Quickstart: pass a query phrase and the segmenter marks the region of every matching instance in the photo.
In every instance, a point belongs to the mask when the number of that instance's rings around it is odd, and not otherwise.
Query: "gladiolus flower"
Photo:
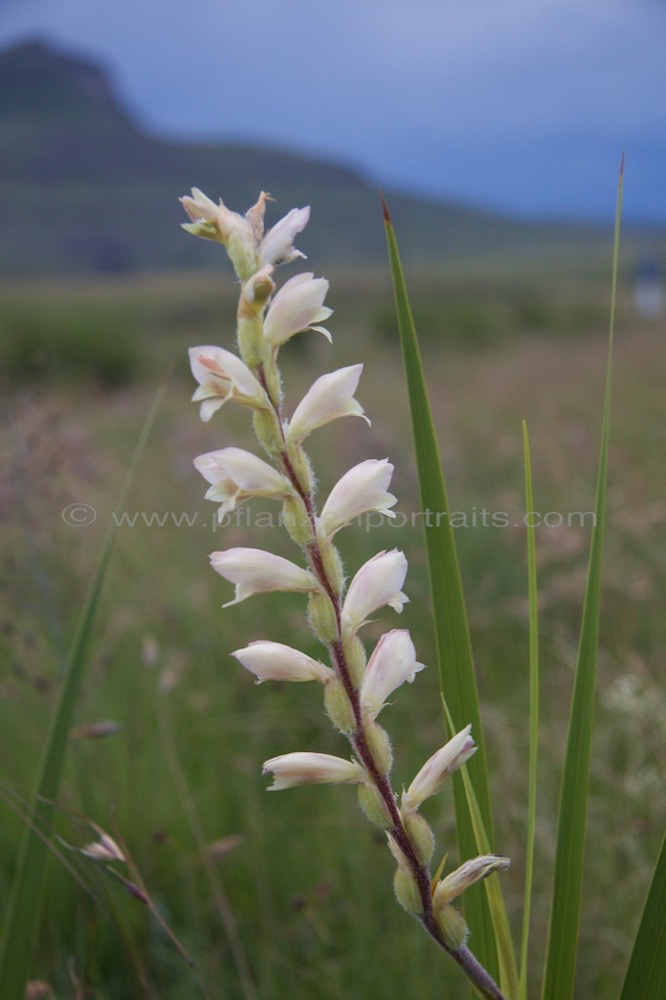
[[[510,859],[494,855],[487,855],[475,858],[466,862],[439,882],[433,894],[433,907],[438,909],[448,904],[451,900],[460,895],[470,886],[487,877],[495,871],[510,868]]]
[[[323,304],[329,285],[328,280],[321,278],[315,279],[312,273],[304,273],[293,277],[279,290],[271,302],[264,323],[264,335],[267,341],[275,347],[279,347],[297,333],[312,329],[322,333],[330,341],[330,334],[325,328],[315,324],[325,320],[332,314],[332,310]]]
[[[236,586],[235,599],[222,606],[228,607],[236,604],[255,594],[277,591],[317,591],[319,584],[310,572],[279,556],[259,549],[241,547],[211,553],[210,558],[213,569]]]
[[[389,509],[397,502],[397,498],[387,491],[394,467],[388,460],[366,460],[348,471],[333,488],[321,512],[321,522],[329,539],[342,527],[362,515],[371,511],[381,513],[390,518],[395,517],[395,513]]]
[[[248,670],[256,676],[258,683],[269,680],[302,682],[316,680],[324,684],[335,677],[334,672],[323,664],[304,653],[278,642],[261,640],[250,643],[247,647],[234,651],[232,655]]]
[[[402,809],[407,812],[417,809],[423,801],[436,793],[447,778],[472,756],[477,748],[470,734],[471,724],[457,734],[442,747],[425,763],[402,796]]]
[[[417,672],[421,671],[426,666],[416,661],[414,646],[408,630],[392,630],[381,637],[366,667],[360,691],[361,704],[365,714],[371,719],[376,718],[390,694],[406,681],[412,683]]]
[[[343,416],[362,416],[370,423],[358,401],[353,398],[363,367],[362,363],[340,369],[334,372],[325,374],[316,380],[298,405],[290,422],[284,427],[288,441],[298,443],[315,429]]]
[[[200,384],[192,397],[192,401],[201,401],[200,415],[202,420],[208,421],[214,413],[230,399],[254,408],[265,408],[267,404],[263,388],[247,366],[239,357],[224,349],[212,346],[201,346],[189,350],[192,373]]]
[[[205,495],[206,499],[221,502],[218,512],[219,519],[235,509],[236,505],[252,497],[260,496],[281,499],[293,493],[292,487],[286,478],[271,465],[254,455],[240,448],[229,447],[221,450],[207,453],[194,458],[194,466],[211,485]]]
[[[263,774],[272,773],[275,781],[267,790],[279,790],[302,784],[317,783],[361,783],[366,777],[365,771],[358,763],[342,759],[332,755],[312,752],[293,752],[270,759],[263,764]]]
[[[400,613],[409,599],[401,590],[407,571],[407,559],[401,551],[396,549],[380,552],[362,566],[351,581],[343,606],[343,618],[347,627],[354,631],[360,628],[373,612],[386,605]]]

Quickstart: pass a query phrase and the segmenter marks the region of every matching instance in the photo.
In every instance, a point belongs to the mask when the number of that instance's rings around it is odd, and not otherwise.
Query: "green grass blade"
[[[647,897],[622,990],[619,1000],[655,1000],[666,995],[666,876],[666,835],[662,842],[661,848]]]
[[[527,545],[529,612],[529,739],[528,762],[528,801],[524,899],[520,959],[520,976],[518,992],[518,1000],[527,1000],[527,982],[529,937],[535,837],[538,763],[539,707],[539,658],[538,599],[536,565],[536,547],[535,528],[532,517],[527,517]],[[527,424],[523,421],[526,514],[534,511],[530,448]]]
[[[442,690],[451,714],[454,730],[460,730],[470,722],[479,749],[467,765],[485,828],[492,842],[492,824],[488,776],[477,689],[465,603],[443,472],[425,382],[424,373],[394,230],[387,209],[384,205],[387,240],[398,322],[410,404],[422,509],[438,514],[424,529],[428,561],[436,646]],[[471,944],[480,961],[493,976],[498,976],[498,966],[491,915],[483,887],[477,884],[465,893],[465,913],[472,932]],[[454,774],[454,789],[458,843],[461,860],[474,856],[477,850],[474,828],[462,778]]]
[[[28,820],[25,827],[7,910],[0,956],[0,996],[5,1000],[22,1000],[32,958],[32,949],[38,922],[43,879],[48,849],[41,833],[49,828],[57,796],[66,753],[73,712],[86,664],[86,651],[103,583],[105,578],[117,531],[116,520],[112,519],[104,541],[97,566],[77,625],[45,743]],[[144,423],[129,470],[118,500],[118,510],[122,510],[165,390],[164,385],[157,394]]]
[[[565,761],[560,794],[553,891],[543,988],[543,1000],[569,1000],[573,997],[581,900],[591,745],[594,716],[595,684],[600,615],[603,544],[606,514],[606,489],[609,439],[612,357],[623,182],[623,166],[618,187],[615,230],[608,356],[595,507],[595,524],[593,528],[572,702],[569,721]]]

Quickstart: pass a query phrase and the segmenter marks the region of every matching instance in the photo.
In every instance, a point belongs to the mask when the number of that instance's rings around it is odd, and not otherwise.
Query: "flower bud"
[[[423,912],[423,902],[420,895],[417,881],[411,872],[399,866],[395,872],[393,882],[394,893],[399,904],[408,912],[420,916]]]
[[[418,859],[422,865],[429,865],[431,860],[434,848],[434,835],[431,828],[423,816],[415,810],[403,816],[403,820],[406,831],[413,846]]]
[[[390,772],[393,761],[393,755],[390,740],[387,732],[375,722],[368,722],[365,727],[365,733],[366,743],[375,763],[377,769],[381,775],[386,775]]]
[[[309,623],[316,637],[323,643],[333,642],[337,637],[337,623],[334,609],[328,596],[322,591],[314,591],[309,597],[307,614]]]
[[[425,763],[402,796],[402,808],[403,814],[418,808],[423,801],[436,793],[447,778],[475,753],[477,748],[470,734],[471,724],[450,740]]]
[[[362,643],[355,634],[343,640],[343,647],[346,661],[352,681],[357,688],[362,680],[366,665],[366,656],[364,647]]]
[[[263,640],[258,640],[241,649],[235,651],[231,654],[248,670],[256,676],[258,683],[269,680],[303,682],[313,680],[326,684],[334,678],[334,672],[323,664],[304,653],[281,643]]]
[[[285,498],[282,509],[281,520],[293,541],[302,548],[306,547],[312,540],[312,526],[303,502],[299,496],[294,495]]]
[[[358,793],[358,798],[359,804],[364,814],[369,821],[380,828],[386,830],[393,828],[394,824],[393,818],[383,798],[375,785],[368,783],[359,784]]]
[[[459,951],[465,944],[469,933],[467,925],[461,913],[451,906],[435,909],[435,917],[444,942],[449,950],[453,952]]]
[[[324,702],[327,714],[333,723],[342,733],[349,734],[355,730],[356,724],[353,709],[341,680],[337,679],[332,679],[326,684]]]
[[[346,760],[327,754],[308,752],[293,752],[270,759],[263,764],[263,774],[272,773],[275,781],[267,790],[280,790],[302,784],[317,783],[360,783],[367,777],[364,770],[357,762]]]
[[[470,886],[481,880],[486,878],[495,871],[507,869],[510,865],[510,859],[494,855],[485,855],[469,860],[438,883],[433,896],[433,903],[437,906],[444,906],[463,892]]]

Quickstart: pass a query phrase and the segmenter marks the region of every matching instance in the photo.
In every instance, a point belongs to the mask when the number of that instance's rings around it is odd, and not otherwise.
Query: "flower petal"
[[[366,667],[361,686],[360,696],[362,708],[367,716],[372,719],[376,718],[390,694],[405,682],[413,682],[416,673],[423,669],[425,665],[416,661],[415,647],[407,630],[392,630],[381,637]]]
[[[394,550],[380,552],[361,567],[353,578],[346,595],[343,607],[343,617],[346,628],[355,631],[363,625],[372,613],[385,605],[389,606],[399,613],[409,599],[401,590],[407,571],[407,561],[402,551]]]
[[[367,460],[350,469],[333,488],[321,511],[321,521],[327,536],[331,538],[340,528],[366,513],[373,511],[381,513],[392,519],[396,515],[389,509],[397,502],[397,498],[387,491],[394,468],[392,464],[386,460]]]
[[[293,752],[270,759],[263,764],[263,774],[271,772],[274,776],[274,782],[268,790],[279,790],[302,784],[317,783],[361,783],[365,778],[365,771],[358,763],[326,754],[310,752]]]
[[[293,247],[293,241],[296,235],[304,229],[309,219],[310,206],[299,209],[293,209],[284,217],[268,232],[259,245],[258,252],[261,264],[276,264],[287,263],[298,257],[306,256]]]
[[[330,334],[324,328],[312,326],[326,319],[333,313],[330,308],[323,306],[323,302],[329,287],[329,282],[322,278],[315,279],[312,273],[305,273],[293,277],[279,290],[272,300],[264,322],[264,336],[269,343],[276,347],[282,345],[295,334],[312,328],[324,333],[330,341]]]
[[[363,364],[356,364],[324,375],[317,379],[298,405],[290,421],[284,429],[289,442],[299,442],[315,429],[324,425],[340,417],[352,415],[361,416],[369,423],[360,404],[353,397],[363,368]]]
[[[211,346],[202,346],[189,349],[189,354],[192,373],[200,384],[192,397],[194,401],[202,401],[201,417],[205,422],[229,399],[254,408],[266,408],[266,398],[263,388],[247,366],[238,356],[222,348]]]
[[[436,793],[446,779],[473,755],[477,748],[470,734],[471,724],[458,733],[441,748],[423,765],[402,797],[402,809],[407,812],[417,809],[422,802]]]
[[[319,584],[310,572],[279,556],[259,549],[239,547],[211,553],[210,560],[213,567],[221,576],[236,585],[235,599],[222,606],[228,607],[238,603],[255,594],[277,591],[317,591]]]
[[[241,649],[234,651],[231,655],[237,658],[242,665],[257,677],[257,683],[268,680],[301,682],[317,680],[324,684],[335,677],[334,672],[323,664],[304,653],[281,643],[262,640],[258,640]]]
[[[225,514],[235,509],[236,505],[247,499],[260,496],[281,499],[294,493],[290,483],[278,470],[253,454],[239,448],[231,447],[203,454],[194,459],[194,466],[212,486],[206,493],[206,499],[222,502],[219,511],[220,519]]]

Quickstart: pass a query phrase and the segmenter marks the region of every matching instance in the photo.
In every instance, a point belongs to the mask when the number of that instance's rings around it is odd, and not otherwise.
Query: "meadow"
[[[232,589],[209,569],[208,552],[235,545],[260,545],[293,557],[288,540],[273,529],[279,508],[253,503],[231,525],[217,529],[192,457],[226,444],[254,447],[248,414],[231,408],[205,426],[199,420],[185,350],[196,343],[232,346],[237,288],[222,267],[220,276],[158,276],[4,286],[0,357],[3,372],[1,633],[5,664],[0,687],[3,817],[0,827],[0,899],[9,891],[25,810],[66,653],[142,421],[160,384],[167,390],[126,506],[102,597],[56,812],[40,932],[32,963],[35,997],[259,1000],[468,996],[466,982],[395,904],[383,835],[368,826],[345,787],[297,788],[266,796],[261,762],[293,748],[345,754],[309,685],[255,685],[228,653],[263,635],[316,653],[298,595],[277,593],[222,611]],[[610,270],[527,273],[506,269],[408,275],[453,510],[490,756],[497,851],[513,859],[503,882],[517,927],[522,903],[527,763],[527,594],[521,420],[527,418],[532,442],[541,614],[542,720],[532,951],[540,958],[546,933],[559,784],[590,536],[604,381]],[[666,570],[663,371],[666,357],[663,323],[635,316],[626,281],[619,301],[597,709],[577,990],[579,998],[614,996],[626,965],[662,833],[665,702],[661,679],[666,623],[660,609]],[[397,525],[374,525],[339,535],[349,573],[381,548],[401,547],[409,557],[408,604],[399,620],[389,609],[366,633],[369,641],[388,627],[409,627],[423,663],[433,661],[431,615],[407,402],[387,270],[330,274],[333,346],[312,335],[291,341],[280,357],[293,401],[321,371],[363,360],[365,368],[358,395],[373,425],[344,421],[318,431],[309,446],[323,494],[355,460],[389,457],[396,467]],[[436,671],[425,670],[390,709],[398,788],[443,741]],[[132,865],[115,867],[150,899],[150,906],[77,850],[97,836],[95,824],[121,843]],[[436,832],[438,853],[455,852],[452,799],[449,789],[423,809]]]

